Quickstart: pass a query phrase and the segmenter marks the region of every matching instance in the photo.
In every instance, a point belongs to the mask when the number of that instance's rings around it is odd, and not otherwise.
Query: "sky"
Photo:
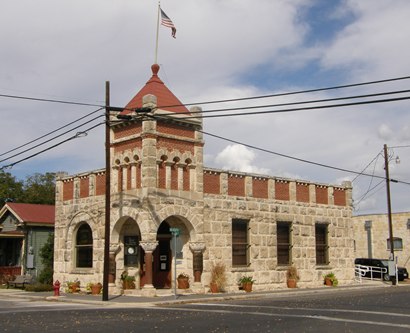
[[[239,108],[243,110],[215,113],[225,117],[204,118],[204,131],[231,140],[227,141],[205,134],[205,166],[337,185],[348,180],[353,182],[354,215],[386,213],[387,207],[383,146],[388,145],[390,177],[400,181],[391,185],[392,213],[410,211],[410,101],[405,99],[393,102],[250,115],[254,112],[312,106],[320,103],[254,109],[243,109],[247,107],[311,101],[408,90],[410,86],[408,79],[352,87],[225,103],[200,104],[204,102],[296,92],[410,76],[410,0],[161,0],[161,7],[177,28],[176,39],[172,38],[170,29],[160,25],[157,57],[160,68],[159,77],[182,102],[202,106],[204,111],[225,108]],[[155,61],[158,1],[148,0],[35,0],[5,0],[0,13],[1,68],[0,75],[0,167],[19,179],[38,173],[65,171],[72,175],[104,167],[104,126],[85,131],[104,119],[90,120],[101,114],[96,106],[105,104],[105,82],[110,81],[111,105],[123,107],[141,89],[151,76],[151,66]],[[25,144],[81,118],[86,118],[29,145]],[[91,104],[86,106],[25,99],[21,97]],[[370,98],[377,99],[409,97],[409,92]],[[369,100],[369,99],[327,101],[326,105]],[[58,138],[38,147],[32,147],[60,134]],[[78,132],[88,132],[75,139],[67,140]],[[248,115],[225,116],[239,111]],[[77,130],[73,127],[89,121]]]

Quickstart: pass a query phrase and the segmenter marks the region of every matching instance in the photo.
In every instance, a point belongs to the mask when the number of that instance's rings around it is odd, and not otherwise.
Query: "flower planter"
[[[219,291],[218,285],[216,283],[212,283],[211,281],[210,285],[210,289],[212,293],[218,293]]]
[[[242,286],[243,290],[246,292],[250,292],[252,291],[252,287],[253,283],[251,282],[245,282],[247,283],[243,283]]]
[[[287,287],[290,288],[296,288],[297,286],[297,280],[295,279],[288,279],[287,282]]]
[[[178,289],[188,289],[189,287],[189,279],[185,278],[179,278],[177,279],[178,285]]]
[[[325,285],[328,286],[333,286],[333,281],[329,278],[326,277],[325,280]]]
[[[102,287],[102,285],[100,284],[95,284],[91,286],[91,291],[92,295],[99,295],[101,291]]]
[[[135,289],[135,285],[134,281],[128,280],[124,280],[123,283],[123,289]]]

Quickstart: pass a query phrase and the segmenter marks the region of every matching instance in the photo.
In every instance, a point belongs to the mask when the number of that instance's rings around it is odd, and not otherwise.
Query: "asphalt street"
[[[0,294],[0,332],[155,332],[330,332],[410,332],[410,285],[394,287],[386,285],[380,288],[354,288],[350,289],[332,288],[297,293],[276,293],[237,298],[233,297],[216,299],[202,298],[180,301],[157,301],[150,303],[118,303],[86,302],[82,303],[47,301],[43,299],[16,299]]]

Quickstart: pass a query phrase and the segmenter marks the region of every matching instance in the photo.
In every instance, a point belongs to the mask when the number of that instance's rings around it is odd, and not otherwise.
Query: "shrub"
[[[227,279],[226,274],[226,268],[224,264],[222,263],[217,263],[213,265],[212,264],[211,273],[211,283],[216,283],[219,289],[222,290],[225,288]]]
[[[49,291],[53,291],[53,286],[49,284],[39,283],[33,283],[35,284],[27,285],[25,287],[25,291],[34,292],[40,292]]]
[[[300,278],[297,269],[295,266],[289,266],[286,272],[286,274],[287,280],[292,279],[296,280],[297,282]]]

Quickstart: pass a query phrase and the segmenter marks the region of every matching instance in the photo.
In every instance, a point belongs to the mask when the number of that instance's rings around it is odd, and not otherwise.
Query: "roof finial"
[[[159,71],[160,67],[158,64],[153,64],[151,67],[152,72],[154,76],[158,76],[157,75]]]

